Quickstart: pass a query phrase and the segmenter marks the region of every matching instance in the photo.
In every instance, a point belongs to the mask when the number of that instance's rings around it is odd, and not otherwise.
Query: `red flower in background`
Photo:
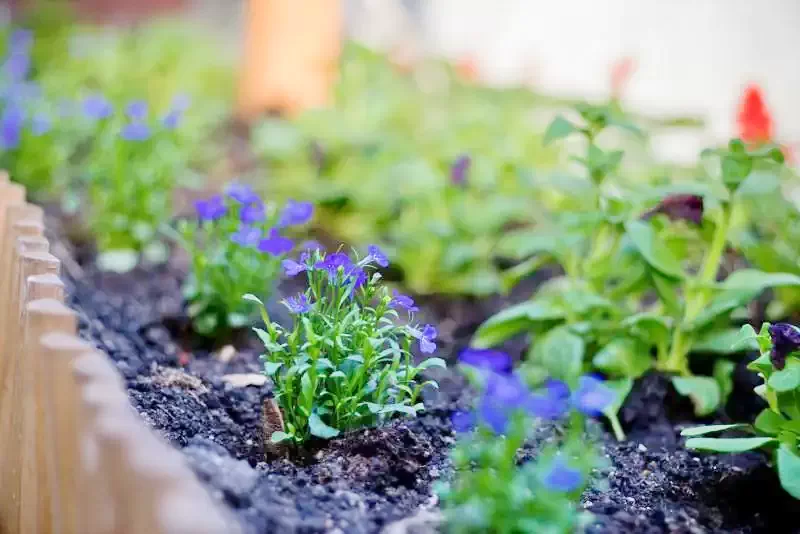
[[[763,93],[760,87],[756,84],[751,84],[745,88],[743,97],[741,101],[737,118],[738,133],[741,140],[747,143],[758,145],[771,142],[774,134],[772,117],[764,102]]]
[[[611,95],[612,99],[616,100],[620,99],[633,74],[636,69],[636,61],[631,57],[624,57],[617,60],[612,64],[610,80],[611,90]]]
[[[469,56],[459,60],[456,65],[456,71],[461,78],[466,81],[473,82],[477,81],[479,77],[479,70],[476,61],[473,57]]]

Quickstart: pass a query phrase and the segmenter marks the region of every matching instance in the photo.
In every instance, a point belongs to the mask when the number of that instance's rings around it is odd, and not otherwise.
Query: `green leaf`
[[[227,320],[229,325],[234,328],[240,328],[247,325],[250,321],[250,317],[246,314],[238,313],[229,313],[227,316]]]
[[[758,347],[755,338],[746,339],[742,338],[741,330],[734,328],[727,328],[723,330],[714,330],[706,333],[692,344],[691,350],[694,352],[707,352],[717,354],[731,354],[748,350],[756,350]]]
[[[746,304],[756,297],[759,292],[746,289],[731,290],[724,291],[712,298],[710,302],[697,317],[688,324],[688,330],[695,330],[707,325],[721,315],[728,313]]]
[[[543,299],[520,303],[500,312],[490,318],[480,326],[476,333],[471,345],[477,348],[484,348],[496,345],[508,339],[530,327],[535,321],[557,320],[566,316],[563,308]]]
[[[672,382],[679,394],[690,397],[694,406],[696,415],[701,416],[707,415],[711,413],[720,405],[721,399],[721,393],[719,385],[715,379],[709,377],[697,376],[690,376],[688,377],[673,377]]]
[[[243,301],[244,300],[254,302],[261,305],[262,306],[264,306],[263,302],[256,296],[252,294],[246,294],[242,296]]]
[[[769,377],[768,386],[778,392],[785,392],[793,390],[800,386],[800,361],[790,357],[787,361],[784,369],[776,371]]]
[[[380,411],[381,414],[386,414],[401,413],[412,417],[416,416],[417,411],[414,407],[397,403],[399,404],[392,404],[383,406]]]
[[[665,243],[660,240],[656,233],[650,225],[644,222],[637,220],[632,220],[625,224],[626,233],[642,256],[649,265],[663,274],[672,278],[681,279],[684,275],[680,264]]]
[[[783,488],[796,499],[800,499],[800,459],[794,451],[789,448],[786,444],[782,444],[777,451],[777,466],[779,479]]]
[[[308,420],[310,432],[314,436],[325,439],[329,439],[338,436],[340,432],[336,429],[325,424],[316,413],[312,413]]]
[[[625,400],[632,389],[633,385],[633,380],[629,378],[614,380],[607,380],[604,384],[615,393],[615,399],[604,409],[603,414],[607,417],[610,422],[616,438],[619,441],[624,441],[625,435],[617,415]]]
[[[538,345],[535,351],[539,358],[539,363],[545,367],[553,377],[569,383],[573,382],[582,372],[585,347],[583,339],[572,333],[567,327],[560,327],[549,331]]]
[[[121,249],[119,250],[112,250],[100,253],[97,258],[97,265],[101,270],[119,273],[126,273],[132,270],[138,263],[139,259],[139,255],[134,249]]]
[[[759,347],[756,339],[758,335],[750,324],[745,324],[740,328],[738,333],[732,344],[731,349],[732,351],[737,352],[744,350],[758,350]]]
[[[689,428],[682,430],[680,435],[686,437],[693,437],[702,436],[713,433],[717,433],[727,430],[750,427],[746,424],[717,424],[715,425],[706,425]]]
[[[419,370],[426,369],[431,367],[435,367],[446,368],[447,366],[445,361],[441,358],[428,358],[420,363],[417,367]]]
[[[706,451],[728,453],[736,453],[749,451],[777,442],[776,438],[762,437],[734,438],[709,438],[700,437],[688,439],[685,444],[686,448]]]
[[[757,417],[754,422],[754,427],[760,432],[772,435],[777,435],[787,421],[783,416],[775,412],[769,408],[765,408]]]
[[[735,364],[729,360],[719,359],[714,363],[713,372],[713,376],[720,388],[721,404],[725,404],[729,396],[733,390],[733,380],[732,375],[735,368]]]
[[[276,362],[268,361],[264,363],[264,373],[268,376],[273,376],[283,364],[282,362]]]
[[[637,378],[646,372],[651,366],[653,362],[646,345],[638,340],[627,338],[615,338],[596,353],[592,361],[593,365],[597,368],[610,375],[632,378]]]
[[[274,431],[270,437],[270,441],[273,443],[279,443],[288,440],[292,439],[291,435],[283,431]]]
[[[561,139],[579,130],[577,127],[568,121],[563,116],[558,115],[549,125],[544,135],[542,143],[546,146],[556,140]]]
[[[760,292],[768,288],[774,287],[793,286],[800,286],[800,276],[789,273],[769,273],[754,269],[741,269],[731,274],[721,285],[722,288],[728,290],[749,290],[755,292]]]

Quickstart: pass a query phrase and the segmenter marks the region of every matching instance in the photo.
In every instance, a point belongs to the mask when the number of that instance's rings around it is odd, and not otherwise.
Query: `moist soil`
[[[100,273],[81,254],[66,241],[52,235],[53,251],[62,260],[69,305],[79,313],[80,335],[110,356],[126,381],[130,399],[145,421],[179,449],[210,493],[237,518],[246,534],[286,533],[391,534],[440,532],[439,509],[434,484],[453,475],[447,453],[455,441],[450,422],[451,412],[469,407],[473,394],[455,369],[434,370],[441,389],[425,398],[427,412],[416,419],[398,420],[383,427],[353,432],[324,444],[315,444],[303,459],[265,459],[261,426],[261,404],[270,394],[269,385],[234,386],[222,378],[229,374],[260,373],[258,343],[240,334],[236,350],[205,349],[187,332],[180,285],[186,271],[178,254],[166,266],[139,268],[125,275]],[[597,473],[593,486],[585,492],[581,504],[596,517],[590,533],[765,533],[800,532],[800,514],[790,513],[798,504],[783,491],[765,457],[758,453],[720,456],[684,450],[679,430],[694,423],[752,418],[761,407],[752,391],[754,378],[741,363],[735,375],[736,385],[727,408],[704,422],[693,417],[690,403],[675,393],[666,377],[652,373],[638,380],[620,415],[629,439],[621,444],[598,422],[589,430],[597,435],[608,465]],[[451,362],[483,320],[510,302],[526,298],[537,284],[535,280],[507,299],[457,300],[440,297],[421,299],[423,320],[440,326],[440,355]],[[541,443],[553,438],[554,428],[544,426],[526,447],[525,456],[534,456]],[[272,317],[281,322],[290,320],[275,298],[269,304]],[[514,340],[504,347],[513,354],[522,354],[523,340]],[[60,228],[59,221],[51,221],[50,229]]]

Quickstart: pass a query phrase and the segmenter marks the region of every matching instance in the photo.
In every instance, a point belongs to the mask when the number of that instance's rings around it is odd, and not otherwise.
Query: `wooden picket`
[[[0,171],[0,534],[56,533],[67,534],[238,534],[241,530],[233,518],[215,503],[183,460],[182,455],[146,426],[129,402],[124,382],[110,359],[76,336],[77,315],[64,305],[64,286],[59,277],[60,261],[49,253],[49,244],[43,236],[42,208],[26,203],[24,188],[10,182],[6,173]]]

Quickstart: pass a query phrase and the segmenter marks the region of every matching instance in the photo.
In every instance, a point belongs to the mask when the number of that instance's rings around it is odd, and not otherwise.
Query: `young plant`
[[[300,444],[313,437],[328,439],[348,430],[378,424],[398,415],[415,416],[423,407],[419,396],[424,386],[439,387],[433,380],[421,381],[419,375],[426,368],[446,365],[441,358],[430,358],[415,366],[411,347],[417,344],[422,353],[429,354],[435,351],[436,329],[431,325],[419,326],[413,322],[413,313],[418,309],[411,298],[389,290],[382,285],[376,266],[388,267],[388,258],[376,247],[370,247],[368,256],[356,262],[342,252],[329,254],[316,250],[303,253],[297,261],[289,259],[282,261],[287,276],[305,273],[308,284],[306,291],[283,301],[294,317],[292,327],[286,327],[271,321],[262,302],[250,294],[244,298],[260,303],[265,329],[254,329],[265,345],[264,372],[274,383],[276,401],[282,413],[284,428],[267,437],[276,443]],[[411,323],[397,324],[401,312],[407,313]]]
[[[232,184],[223,195],[216,195],[206,200],[196,202],[197,219],[178,221],[176,236],[191,258],[191,269],[183,290],[195,331],[206,336],[216,335],[251,324],[254,317],[252,306],[240,299],[243,294],[252,294],[265,301],[270,296],[279,278],[281,261],[295,248],[294,242],[282,234],[291,227],[308,223],[312,217],[313,205],[303,202],[289,202],[281,210],[274,204],[265,203],[248,185]]]
[[[724,453],[738,453],[758,449],[766,450],[771,456],[783,488],[795,498],[800,499],[800,398],[800,327],[785,323],[771,324],[764,323],[758,335],[749,324],[742,327],[737,344],[748,348],[757,347],[761,355],[747,366],[763,379],[763,383],[755,388],[755,392],[769,404],[756,418],[753,424],[728,424],[710,425],[685,429],[680,435],[687,437],[686,447],[691,449]],[[737,430],[751,433],[750,437],[715,438],[705,436],[728,430]]]
[[[748,269],[731,274],[723,283],[716,281],[730,237],[731,218],[740,201],[740,187],[755,169],[771,168],[783,162],[781,151],[771,146],[751,151],[734,139],[726,149],[707,152],[720,158],[718,181],[650,188],[639,195],[649,204],[654,196],[659,204],[645,211],[635,205],[635,190],[620,196],[609,195],[605,180],[621,159],[622,152],[603,152],[594,141],[606,125],[618,122],[607,108],[581,107],[582,126],[557,117],[545,136],[549,140],[577,133],[584,137],[588,148],[585,158],[575,158],[584,167],[592,185],[588,197],[594,199],[594,211],[576,213],[569,211],[556,214],[551,228],[519,231],[509,236],[504,248],[518,248],[524,261],[509,273],[517,280],[542,264],[542,257],[556,259],[566,273],[541,286],[531,300],[498,313],[480,327],[472,344],[480,348],[495,345],[523,331],[535,335],[529,354],[527,365],[540,368],[543,374],[556,374],[565,367],[579,370],[591,366],[610,377],[619,379],[620,389],[630,388],[633,380],[653,367],[675,375],[672,382],[680,393],[691,397],[699,415],[708,414],[724,401],[731,388],[732,361],[715,361],[713,377],[691,376],[688,357],[691,351],[730,354],[731,315],[767,288],[800,284],[800,277],[785,273],[769,273]],[[609,416],[619,438],[622,434],[614,415]]]
[[[186,168],[186,153],[177,142],[176,132],[183,110],[176,108],[159,117],[151,115],[148,103],[142,100],[129,102],[123,113],[116,112],[112,105],[100,94],[87,96],[82,103],[84,119],[95,131],[84,165],[87,171],[86,198],[88,205],[87,222],[95,234],[99,251],[98,264],[103,269],[123,272],[132,269],[143,255],[147,260],[157,263],[166,259],[167,250],[159,230],[171,216],[172,196],[177,181]]]
[[[580,376],[572,393],[566,383],[552,379],[545,381],[537,391],[530,391],[519,374],[511,371],[511,358],[501,351],[466,350],[459,360],[482,391],[473,412],[453,414],[453,427],[460,435],[452,454],[455,471],[454,480],[439,487],[446,523],[446,532],[461,534],[489,532],[510,534],[524,532],[573,533],[589,523],[591,515],[579,511],[580,496],[588,484],[591,470],[598,467],[599,456],[594,446],[587,445],[584,431],[585,417],[602,414],[615,399],[614,392],[593,376]],[[537,420],[563,420],[566,427],[558,442],[546,446],[535,459],[520,463],[520,454]]]

